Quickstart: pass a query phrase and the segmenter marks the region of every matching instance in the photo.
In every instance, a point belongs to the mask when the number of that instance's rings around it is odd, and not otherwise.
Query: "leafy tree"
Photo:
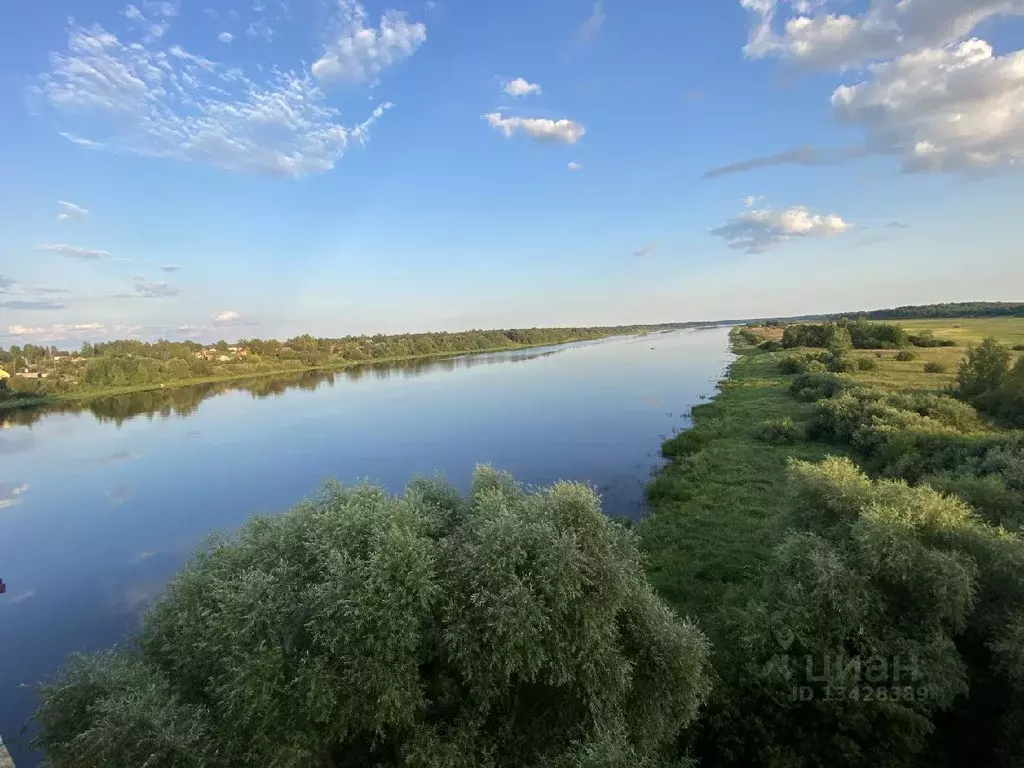
[[[981,345],[970,350],[967,356],[960,364],[957,377],[957,391],[959,396],[984,410],[992,410],[998,404],[998,394],[1004,380],[1010,369],[1011,353],[995,339],[990,337],[984,340]]]
[[[416,480],[400,498],[373,487],[334,487],[280,517],[256,517],[231,541],[214,541],[173,581],[147,617],[134,647],[73,660],[57,679],[43,687],[38,739],[54,768],[116,766],[279,767],[340,766],[509,766],[663,766],[679,730],[692,721],[707,692],[705,638],[691,623],[679,619],[651,592],[630,533],[603,515],[593,490],[567,483],[527,492],[502,473],[478,468],[467,500],[440,481]]]

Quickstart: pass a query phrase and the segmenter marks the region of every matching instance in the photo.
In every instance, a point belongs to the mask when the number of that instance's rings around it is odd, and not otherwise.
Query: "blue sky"
[[[0,344],[130,336],[202,339],[523,326],[677,321],[867,308],[934,301],[1024,299],[1021,209],[1024,202],[1024,3],[1020,0],[918,0],[828,3],[811,0],[559,0],[503,4],[460,0],[226,0],[52,0],[6,0],[0,17]]]

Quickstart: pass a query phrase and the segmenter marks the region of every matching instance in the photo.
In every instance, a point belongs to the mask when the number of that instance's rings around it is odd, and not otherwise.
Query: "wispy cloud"
[[[57,310],[64,309],[68,306],[63,302],[43,298],[39,299],[11,300],[0,301],[0,308],[29,311],[34,310]]]
[[[174,273],[179,271],[183,269],[183,267],[179,265],[161,265],[160,270],[166,273]]]
[[[0,509],[16,506],[20,502],[20,498],[23,493],[29,489],[29,485],[25,483],[0,483]]]
[[[234,35],[229,32],[225,31],[218,34],[218,40],[223,43],[230,43],[234,40]]]
[[[49,341],[66,340],[70,338],[91,338],[107,333],[107,327],[98,323],[86,323],[82,324],[56,324],[45,326],[27,326],[15,324],[8,327],[9,336],[26,337],[31,337]]]
[[[99,260],[113,258],[112,253],[102,250],[92,249],[64,244],[37,245],[36,250],[50,252],[71,258],[82,260]]]
[[[574,161],[568,162],[568,169],[574,172],[582,170],[582,165],[578,162]]]
[[[633,257],[641,258],[651,254],[659,248],[659,244],[656,242],[651,242],[632,252]]]
[[[909,228],[909,225],[897,220],[893,220],[895,221],[891,221],[885,225],[886,228],[895,229],[902,229]]]
[[[229,325],[241,322],[242,317],[239,312],[232,310],[224,310],[215,315],[212,320],[213,324],[217,326]]]
[[[348,127],[340,122],[340,111],[326,104],[325,94],[308,73],[273,68],[262,83],[253,80],[237,67],[225,65],[193,53],[176,44],[155,49],[146,43],[125,42],[96,24],[91,27],[71,26],[67,52],[51,54],[51,70],[39,78],[38,94],[52,109],[64,129],[60,134],[83,148],[176,159],[238,172],[266,172],[293,177],[332,170],[351,143],[365,144],[370,128],[380,115],[379,107],[368,120]],[[103,125],[103,135],[82,135],[100,130]]]
[[[181,289],[164,281],[151,281],[141,276],[133,277],[132,293],[113,294],[110,298],[125,299],[137,298],[148,299],[166,298],[181,295]]]
[[[591,13],[578,30],[576,39],[578,44],[585,45],[594,41],[606,21],[604,10],[603,0],[595,0]]]
[[[711,179],[735,173],[739,173],[761,168],[782,165],[794,165],[811,166],[822,165],[830,162],[829,155],[820,149],[809,146],[805,146],[771,155],[763,156],[711,168],[704,173],[702,178]]]
[[[58,201],[58,205],[63,209],[58,214],[57,218],[62,221],[66,221],[87,218],[90,214],[89,210],[79,205],[66,201]]]
[[[567,119],[554,120],[543,118],[506,117],[498,112],[483,115],[490,126],[494,128],[507,138],[511,138],[517,133],[522,132],[536,141],[569,144],[575,144],[580,138],[586,134],[586,128],[580,123]]]

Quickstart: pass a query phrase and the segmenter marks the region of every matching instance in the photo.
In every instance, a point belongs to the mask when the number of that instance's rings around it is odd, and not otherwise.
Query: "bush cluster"
[[[215,541],[167,587],[131,648],[75,659],[60,677],[43,688],[38,737],[53,766],[196,768],[347,766],[508,766],[655,766],[673,746],[678,731],[693,721],[708,691],[706,639],[692,624],[675,616],[652,592],[630,533],[603,515],[593,489],[565,482],[543,490],[525,491],[503,474],[483,467],[476,472],[468,500],[443,482],[416,480],[401,498],[377,488],[328,488],[321,497],[280,516],[255,518],[231,541]]]
[[[1024,357],[1013,364],[1010,351],[989,337],[979,346],[971,350],[959,366],[956,391],[958,396],[982,410],[1016,425],[1024,425]]]

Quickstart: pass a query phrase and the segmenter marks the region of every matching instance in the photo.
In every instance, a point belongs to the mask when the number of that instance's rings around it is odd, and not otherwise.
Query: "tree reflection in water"
[[[230,392],[247,392],[254,398],[278,397],[293,389],[314,391],[325,385],[333,388],[338,378],[355,383],[369,376],[382,382],[396,376],[407,379],[420,377],[429,372],[443,373],[469,369],[480,366],[532,360],[556,354],[568,347],[563,347],[503,352],[458,357],[424,358],[402,362],[362,364],[339,370],[304,371],[288,374],[275,374],[246,379],[149,390],[76,402],[69,402],[11,410],[0,415],[0,426],[31,426],[48,415],[55,414],[90,412],[100,423],[113,423],[118,426],[127,421],[140,417],[156,418],[186,417],[194,413],[205,400]]]

